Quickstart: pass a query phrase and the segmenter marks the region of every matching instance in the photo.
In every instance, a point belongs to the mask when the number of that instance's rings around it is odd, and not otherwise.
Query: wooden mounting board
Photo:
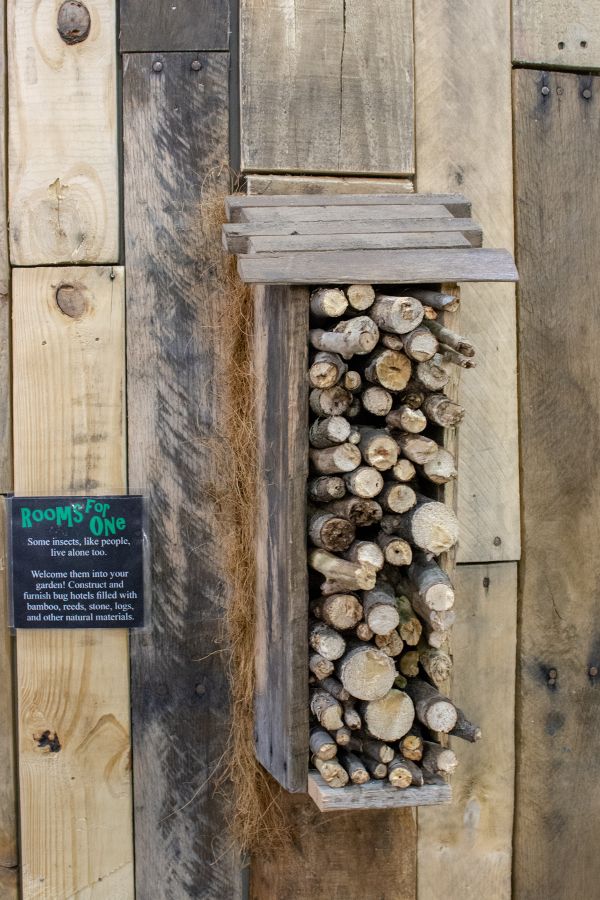
[[[454,216],[469,216],[471,209],[470,201],[462,194],[419,194],[409,193],[402,195],[392,194],[329,194],[325,195],[297,194],[273,195],[268,194],[254,195],[236,195],[228,197],[225,202],[227,215],[231,222],[242,221],[238,217],[242,210],[265,208],[285,210],[285,209],[313,207],[317,209],[336,207],[360,206],[364,207],[397,205],[401,206],[430,205],[444,205]]]
[[[332,811],[364,809],[383,809],[438,805],[450,803],[452,799],[452,791],[450,785],[437,777],[432,783],[417,787],[402,789],[394,788],[387,781],[374,780],[364,785],[354,785],[341,788],[331,788],[316,772],[310,772],[308,779],[308,793],[321,812]]]

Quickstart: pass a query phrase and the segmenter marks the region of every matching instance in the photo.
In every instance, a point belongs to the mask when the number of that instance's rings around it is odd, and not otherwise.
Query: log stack
[[[330,788],[380,781],[401,791],[453,773],[458,761],[443,736],[451,735],[475,742],[481,733],[438,687],[450,674],[451,658],[443,648],[454,619],[454,589],[438,558],[452,550],[458,539],[458,523],[452,508],[440,501],[440,489],[456,478],[456,462],[444,439],[444,429],[456,429],[465,411],[445,393],[454,367],[471,368],[476,364],[473,343],[443,325],[442,313],[457,307],[456,297],[433,290],[381,288],[363,284],[344,287],[319,286],[312,290],[309,371],[311,423],[309,432],[311,473],[308,488],[307,522],[310,600],[309,667],[311,725],[310,746],[312,766]]]

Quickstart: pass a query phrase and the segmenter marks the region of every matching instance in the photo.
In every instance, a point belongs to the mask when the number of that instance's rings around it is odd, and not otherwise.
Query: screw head
[[[550,88],[546,85],[545,85],[541,88],[541,92],[543,96],[548,96],[550,93]]]
[[[201,70],[202,66],[201,62],[198,60],[194,60],[191,64],[191,68],[193,71],[197,71]]]
[[[163,69],[163,64],[160,60],[156,60],[152,65],[152,70],[155,72],[161,72]]]
[[[494,546],[500,546],[502,542],[501,538],[499,536],[495,536],[497,537],[494,537],[493,542]]]
[[[590,99],[592,95],[592,93],[590,89],[587,88],[583,90],[582,95],[584,99]]]

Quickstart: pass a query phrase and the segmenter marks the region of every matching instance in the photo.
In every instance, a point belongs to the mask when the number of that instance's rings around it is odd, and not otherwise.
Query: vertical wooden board
[[[310,177],[281,175],[248,175],[246,179],[247,193],[252,194],[278,195],[311,194],[372,194],[412,193],[413,189],[412,179],[342,178],[324,176],[320,177],[314,176]]]
[[[222,426],[216,382],[220,372],[218,328],[223,327],[219,287],[211,267],[219,248],[210,244],[210,227],[204,232],[201,202],[207,177],[218,170],[217,189],[227,192],[228,114],[228,57],[224,54],[161,54],[162,72],[152,71],[156,55],[138,54],[124,57],[125,246],[127,263],[129,483],[148,492],[151,520],[153,595],[152,630],[132,638],[132,697],[137,879],[137,896],[157,900],[204,897],[236,900],[242,888],[237,855],[227,826],[228,798],[216,790],[229,730],[228,655],[222,639],[224,584],[223,555],[219,546],[214,482],[217,455],[226,452],[218,436]],[[196,57],[203,63],[200,72],[190,68]]]
[[[256,544],[257,548],[255,736],[258,760],[289,790],[306,792],[308,765],[308,694],[306,648],[308,621],[308,584],[305,542],[299,538],[306,528],[306,486],[308,474],[308,367],[309,291],[303,288],[257,286],[254,290],[254,368],[256,380],[256,412],[258,449]]]
[[[241,7],[241,153],[243,170],[266,172],[409,174],[413,172],[413,64],[412,3],[408,0],[380,0],[376,11],[360,0],[335,0],[317,5],[311,0],[243,0]]]
[[[452,636],[454,659],[452,697],[468,716],[482,728],[483,739],[474,745],[456,739],[451,742],[461,764],[452,778],[453,803],[447,807],[419,811],[418,872],[419,900],[437,900],[442,897],[449,898],[511,900],[514,757],[514,682],[516,623],[517,563],[497,563],[489,565],[458,566],[455,575],[457,598],[457,621]]]
[[[9,210],[11,259],[14,265],[93,263],[117,263],[119,248],[119,203],[116,84],[117,73],[115,7],[113,0],[87,0],[91,28],[85,41],[69,45],[63,41],[57,28],[58,1],[41,3],[34,0],[8,0],[9,115]]]
[[[160,0],[120,0],[120,48],[122,52],[159,51],[213,51],[229,49],[229,24],[230,15],[229,0],[178,0],[166,3]]]
[[[513,58],[515,62],[550,67],[580,68],[586,70],[600,68],[600,23],[598,3],[588,0],[513,0]]]
[[[321,896],[334,900],[357,900],[363,898],[382,900],[413,900],[416,896],[416,862],[414,849],[416,838],[415,813],[412,809],[321,813],[308,797],[286,795],[282,798],[287,813],[295,827],[293,843],[272,857],[257,853],[252,858],[250,890],[250,900],[312,900]]]
[[[129,723],[128,631],[18,631],[17,652],[21,848],[23,897],[47,900],[75,895],[110,900],[133,897],[132,826]],[[124,349],[124,276],[122,268],[54,268],[13,271],[13,314],[15,493],[99,493],[125,489]],[[71,316],[62,312],[56,301],[56,289],[64,283],[75,287],[78,307]],[[61,750],[51,753],[35,739],[47,731],[57,736]]]
[[[473,217],[483,226],[485,246],[513,248],[513,214],[510,65],[510,0],[440,2],[436,0],[417,0],[415,7],[417,190],[462,191],[473,201]],[[459,436],[460,478],[457,506],[461,529],[458,562],[481,562],[519,559],[520,549],[518,452],[516,382],[515,303],[513,286],[476,284],[461,287],[461,329],[473,338],[478,350],[477,369],[462,377],[460,400],[468,411]]]
[[[600,78],[520,69],[514,73],[515,119],[516,215],[520,267],[519,350],[524,555],[520,575],[520,635],[515,852],[515,896],[527,900],[596,896],[600,875],[597,835],[593,827],[600,804],[598,678],[589,667],[600,667],[598,572],[595,549],[600,539],[600,473],[597,462],[600,439],[600,378],[597,367],[600,309],[597,302],[600,183],[597,177],[597,150],[600,140]]]

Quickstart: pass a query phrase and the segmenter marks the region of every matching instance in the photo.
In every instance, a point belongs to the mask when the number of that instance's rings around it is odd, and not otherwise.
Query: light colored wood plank
[[[23,897],[50,900],[78,895],[101,900],[133,898],[133,869],[129,721],[129,667],[127,630],[18,631],[17,654],[21,843]],[[14,303],[13,314],[15,493],[97,493],[125,489],[124,346],[124,274],[122,268],[55,268],[14,269]],[[81,299],[81,315],[65,316],[56,302],[56,289],[62,284],[75,285]],[[57,736],[62,748],[54,754],[40,748],[35,737],[48,730]]]
[[[437,231],[439,232],[413,232],[382,234],[369,233],[365,234],[303,235],[261,236],[244,239],[238,242],[242,249],[237,251],[247,254],[293,252],[312,250],[320,251],[335,250],[446,248],[469,247],[475,244],[459,231],[451,232]]]
[[[310,772],[308,780],[308,792],[320,811],[329,812],[336,810],[385,809],[449,804],[452,799],[452,788],[441,779],[436,779],[436,784],[427,784],[420,787],[402,789],[394,788],[386,781],[371,781],[364,785],[354,785],[339,789],[330,787],[318,773]],[[371,888],[365,881],[364,885],[366,890]]]
[[[598,680],[588,669],[600,666],[597,545],[600,540],[600,471],[598,467],[600,380],[597,363],[600,310],[597,300],[600,185],[597,175],[597,150],[600,140],[600,107],[581,96],[589,76],[518,69],[514,74],[516,195],[518,250],[523,279],[519,299],[519,351],[524,563],[520,570],[520,608],[516,826],[514,888],[519,899],[594,897],[600,880],[600,858],[594,824],[600,807]],[[600,76],[594,76],[592,92],[600,91]],[[551,91],[546,97],[540,91],[545,83]]]
[[[376,13],[360,0],[334,0],[320,5],[308,0],[243,0],[241,7],[241,139],[242,169],[257,172],[375,174],[411,174],[414,167],[413,134],[413,89],[412,0],[380,0]]]
[[[11,260],[15,266],[63,263],[109,263],[118,261],[119,223],[116,81],[117,74],[115,4],[112,0],[88,0],[91,23],[89,36],[80,43],[69,45],[62,40],[57,29],[58,2],[39,3],[34,0],[10,0],[8,7],[9,107],[9,211]]]
[[[473,215],[483,228],[485,245],[513,249],[513,218],[510,59],[510,0],[440,4],[434,0],[419,0],[415,6],[416,88],[416,128],[418,152],[418,191],[463,189],[473,203]],[[461,329],[472,338],[478,349],[477,369],[462,377],[460,401],[468,411],[459,436],[460,473],[458,512],[461,528],[458,562],[476,562],[519,559],[520,548],[517,401],[516,396],[516,318],[514,289],[511,285],[465,285],[461,290]]]
[[[452,633],[454,663],[451,696],[468,717],[481,726],[484,738],[474,745],[455,739],[451,742],[461,764],[452,779],[454,802],[448,808],[419,811],[418,870],[419,900],[437,900],[442,897],[478,900],[483,897],[495,900],[510,900],[512,845],[514,763],[514,679],[516,632],[517,564],[508,562],[488,565],[457,566],[455,576],[457,621]]]
[[[249,175],[246,179],[247,192],[252,195],[279,194],[326,194],[333,193],[362,194],[375,193],[379,194],[392,193],[404,194],[413,192],[413,184],[411,179],[344,178],[323,176],[319,177],[311,177],[280,175]]]
[[[444,218],[448,216],[449,209],[440,204],[433,205],[419,204],[415,199],[415,203],[400,205],[368,204],[364,205],[330,206],[323,204],[307,206],[297,205],[281,205],[265,207],[234,207],[231,212],[231,221],[236,222],[258,223],[263,222],[277,222],[284,223],[337,221],[342,216],[351,227],[354,219],[363,220],[375,219],[380,222],[396,218],[408,219],[419,218]]]
[[[308,420],[308,367],[309,291],[303,288],[257,286],[254,290],[254,355],[257,437],[256,593],[255,739],[257,759],[287,790],[306,792],[309,729],[306,645],[309,601],[305,541],[290,538],[304,532],[306,525],[306,485],[308,474],[307,438]]]
[[[377,251],[379,250],[307,252],[238,257],[238,271],[243,281],[250,283],[278,283],[301,284],[322,282],[335,284],[358,283],[403,283],[457,281],[515,281],[517,276],[512,257],[506,250],[470,249]]]
[[[513,0],[513,58],[515,62],[552,67],[578,68],[587,70],[600,68],[600,21],[598,3],[592,0],[527,0]]]

